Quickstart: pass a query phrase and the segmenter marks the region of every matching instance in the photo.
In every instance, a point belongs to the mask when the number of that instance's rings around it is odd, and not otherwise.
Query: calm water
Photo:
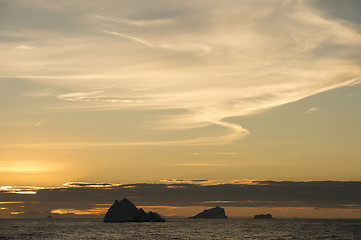
[[[361,220],[320,220],[284,219],[264,220],[242,219],[208,220],[184,219],[169,219],[164,223],[103,223],[101,219],[55,219],[47,220],[0,220],[0,239],[156,239],[201,239],[205,240],[210,239],[343,239],[361,239]]]

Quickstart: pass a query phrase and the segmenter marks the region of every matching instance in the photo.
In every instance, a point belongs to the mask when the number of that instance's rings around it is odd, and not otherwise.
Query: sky
[[[46,216],[50,213],[59,216],[101,216],[115,199],[126,197],[146,209],[154,209],[166,216],[190,216],[208,207],[224,206],[228,215],[248,217],[258,213],[271,213],[277,217],[328,217],[361,218],[361,126],[361,2],[357,0],[231,0],[227,1],[211,0],[188,1],[166,0],[78,1],[62,0],[0,0],[0,218]]]

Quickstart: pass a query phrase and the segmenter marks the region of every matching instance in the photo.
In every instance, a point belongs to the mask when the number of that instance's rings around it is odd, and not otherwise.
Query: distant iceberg
[[[271,214],[262,214],[258,215],[254,215],[254,219],[273,219],[273,218]]]
[[[167,221],[158,214],[158,213],[150,211],[147,214],[142,208],[138,209],[135,205],[126,198],[125,198],[120,201],[116,200],[115,200],[114,204],[109,208],[104,218],[104,222],[164,222]]]
[[[198,219],[202,218],[209,219],[225,219],[228,217],[225,214],[225,210],[222,208],[218,206],[217,207],[205,210],[202,212],[194,216],[188,218],[194,218]]]

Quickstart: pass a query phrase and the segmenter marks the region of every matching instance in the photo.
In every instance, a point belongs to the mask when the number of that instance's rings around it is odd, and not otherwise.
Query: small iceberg
[[[197,219],[226,219],[227,217],[225,214],[225,210],[222,208],[218,206],[217,207],[205,210],[202,212],[194,216],[188,218]]]
[[[271,214],[262,214],[258,215],[254,215],[254,219],[273,219],[273,218]]]
[[[104,218],[104,222],[164,222],[167,221],[158,214],[158,213],[150,211],[147,213],[141,208],[139,209],[130,201],[126,198],[125,198],[120,201],[116,200],[115,200],[114,204],[109,208]]]

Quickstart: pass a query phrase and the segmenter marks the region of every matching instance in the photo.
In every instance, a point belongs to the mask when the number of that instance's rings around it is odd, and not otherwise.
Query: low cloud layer
[[[218,205],[225,207],[299,207],[353,209],[361,209],[361,194],[359,190],[361,186],[361,182],[357,181],[310,181],[304,182],[282,181],[254,181],[248,180],[243,183],[221,184],[211,184],[206,180],[176,180],[170,179],[169,182],[178,182],[180,183],[156,184],[132,184],[124,185],[104,183],[69,183],[57,188],[25,188],[17,187],[18,192],[5,187],[0,188],[1,207],[6,208],[0,211],[23,212],[50,212],[57,209],[71,209],[75,212],[90,212],[100,208],[102,214],[114,200],[126,197],[132,200],[136,205],[143,206],[196,207],[201,206],[208,207]]]
[[[0,42],[2,51],[1,78],[24,79],[31,81],[51,91],[50,95],[59,101],[55,104],[50,104],[42,111],[81,111],[125,110],[146,111],[157,109],[183,109],[182,114],[164,116],[156,122],[148,122],[150,128],[175,129],[187,129],[215,125],[226,129],[221,137],[216,135],[205,138],[194,137],[179,144],[208,144],[229,142],[246,136],[250,133],[241,126],[224,122],[227,117],[253,114],[277,106],[289,103],[337,87],[359,83],[361,72],[360,62],[361,36],[354,24],[323,13],[320,5],[313,5],[312,1],[286,1],[282,0],[262,1],[176,1],[159,0],[155,1],[86,1],[86,5],[79,1],[73,2],[53,1],[51,5],[46,1],[39,0],[30,2],[19,0],[6,4],[9,16],[4,17],[8,27],[0,29],[2,36],[9,40]],[[24,12],[36,13],[37,18],[29,18]]]

